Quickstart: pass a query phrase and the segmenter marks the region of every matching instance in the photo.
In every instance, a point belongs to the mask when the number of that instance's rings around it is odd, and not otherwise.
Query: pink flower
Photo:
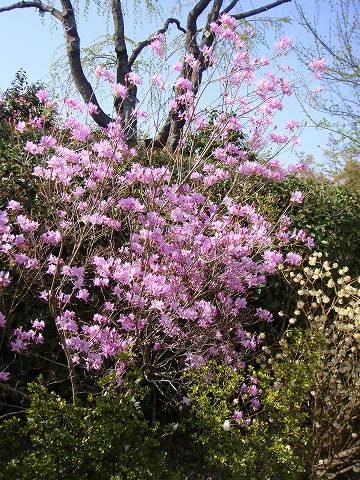
[[[161,91],[166,91],[168,87],[168,86],[161,78],[159,74],[156,74],[151,77],[151,78],[154,82],[157,86],[158,85]]]
[[[180,72],[182,69],[182,64],[183,66],[182,62],[178,61],[177,60],[173,66],[173,70],[176,71]]]
[[[154,51],[155,53],[161,57],[164,55],[164,49],[163,44],[165,36],[162,34],[161,33],[157,35],[150,44],[150,46]]]
[[[44,147],[36,144],[34,142],[28,141],[27,141],[25,146],[24,149],[30,153],[35,155],[36,154],[42,154],[44,151]]]
[[[0,328],[4,328],[6,324],[6,318],[4,314],[0,311]]]
[[[263,320],[269,323],[273,321],[273,317],[272,313],[265,309],[261,308],[257,308],[256,311],[256,316],[262,320]]]
[[[44,321],[40,321],[37,319],[33,321],[32,322],[32,328],[37,331],[40,330],[44,329],[45,325]]]
[[[40,145],[45,147],[50,148],[54,147],[57,143],[57,141],[55,137],[51,136],[42,136],[40,140]]]
[[[79,289],[79,290],[76,295],[77,298],[86,302],[87,301],[89,297],[89,293],[87,289]]]
[[[39,297],[41,299],[45,301],[48,301],[49,300],[49,296],[50,292],[45,290],[44,290],[40,292]]]
[[[99,113],[99,108],[94,104],[90,102],[87,105],[88,111],[90,114],[90,115]]]
[[[27,124],[23,121],[19,121],[21,122],[18,122],[15,128],[15,130],[21,133],[23,133],[25,129],[26,125]]]
[[[117,97],[122,97],[120,98],[125,99],[128,94],[128,90],[127,89],[124,85],[117,83],[112,85],[112,88]]]
[[[298,266],[301,264],[301,260],[302,260],[301,256],[293,252],[288,252],[285,259],[285,262],[291,265]]]
[[[140,118],[147,119],[149,115],[148,112],[140,110],[137,108],[135,109],[133,109],[132,113],[136,118]]]
[[[78,100],[73,98],[65,98],[64,100],[64,104],[69,107],[74,109],[80,112],[82,112],[84,108],[83,104]]]
[[[45,243],[53,245],[56,245],[61,242],[62,238],[60,232],[58,231],[49,231],[42,234],[41,237],[44,242]]]
[[[321,93],[324,89],[322,86],[319,86],[315,87],[312,91],[312,93],[317,94]]]
[[[111,71],[104,68],[99,65],[95,67],[94,72],[97,77],[102,77],[109,81],[110,82],[114,82],[115,79],[115,75]]]
[[[279,42],[276,42],[275,46],[277,50],[284,51],[290,48],[291,48],[292,44],[291,38],[289,36],[285,35],[283,35]]]
[[[0,371],[0,381],[5,381],[5,382],[9,380],[10,376],[9,372],[4,371]]]
[[[211,22],[210,25],[210,27],[212,31],[215,35],[219,35],[222,34],[223,30],[223,29],[219,24],[215,22]]]
[[[234,30],[236,26],[236,22],[235,18],[227,14],[223,14],[220,18],[220,23],[221,23],[223,27],[227,27],[233,30]]]
[[[235,421],[239,422],[241,421],[243,417],[243,413],[241,411],[235,410],[233,414],[233,417]]]
[[[177,88],[184,90],[191,91],[192,89],[192,85],[191,81],[187,79],[182,77],[178,77],[176,80],[175,85]]]
[[[136,85],[140,85],[141,84],[141,80],[140,76],[133,72],[131,72],[127,74],[126,77],[128,81]]]
[[[49,95],[49,94],[46,90],[42,89],[40,89],[36,94],[36,96],[39,100],[40,102],[45,103]]]
[[[36,117],[30,121],[31,126],[37,128],[42,128],[42,124],[43,120],[41,119],[42,118]]]
[[[301,204],[303,201],[304,197],[301,191],[294,191],[291,196],[290,201],[292,203],[296,203]]]
[[[291,86],[289,82],[286,80],[282,78],[280,80],[280,84],[281,90],[283,94],[289,96],[291,95],[293,91]]]
[[[286,143],[287,143],[289,139],[287,135],[273,132],[271,132],[270,135],[269,134],[271,140],[275,143],[281,144]]]
[[[207,58],[208,61],[210,65],[214,65],[216,62],[216,58],[214,54],[213,48],[205,45],[204,46],[200,48],[200,50],[203,54],[205,58]]]
[[[200,67],[200,62],[197,60],[195,58],[193,54],[186,54],[185,56],[185,60],[190,66],[194,71],[199,71]]]
[[[286,128],[292,131],[295,129],[299,128],[300,124],[298,121],[294,120],[289,120],[286,124]]]
[[[9,278],[9,272],[1,271],[0,272],[0,286],[5,287],[9,286],[11,282]]]
[[[38,228],[39,224],[35,221],[31,221],[27,216],[23,215],[18,215],[16,218],[17,223],[22,231],[28,233],[33,232]]]
[[[85,142],[91,135],[91,129],[89,126],[85,125],[78,125],[77,127],[73,128],[71,132],[72,134],[72,138],[81,142]]]
[[[115,304],[111,302],[105,302],[103,308],[104,306],[104,309],[110,312],[114,311],[115,307]]]
[[[311,61],[308,66],[309,66],[310,70],[315,74],[315,78],[319,79],[320,77],[321,79],[321,73],[325,70],[326,66],[326,60],[323,58],[319,58]]]
[[[17,211],[21,209],[21,204],[18,202],[14,200],[10,200],[7,205],[6,209],[10,210]]]

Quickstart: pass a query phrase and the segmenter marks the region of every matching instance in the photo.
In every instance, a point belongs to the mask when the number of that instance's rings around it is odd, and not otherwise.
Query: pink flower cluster
[[[155,52],[158,56],[163,57],[165,52],[164,49],[164,42],[165,38],[163,34],[160,33],[156,35],[150,44],[151,49]]]
[[[324,71],[326,67],[326,60],[323,58],[317,58],[319,59],[315,59],[310,62],[309,65],[310,70],[314,73],[316,79],[320,79],[321,77],[321,75]]]

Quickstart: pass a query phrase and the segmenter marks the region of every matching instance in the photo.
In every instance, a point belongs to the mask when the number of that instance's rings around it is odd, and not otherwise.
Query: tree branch
[[[163,145],[167,145],[171,151],[175,151],[179,143],[181,134],[185,123],[184,119],[178,114],[182,112],[170,111],[161,130],[160,131],[155,140],[155,144]],[[198,59],[201,53],[198,46],[196,38],[197,32],[197,19],[204,11],[211,1],[212,0],[199,0],[189,13],[187,19],[187,28],[185,42],[185,50],[197,59]],[[196,77],[192,78],[193,71],[187,63],[184,63],[182,69],[181,76],[189,79],[192,81],[194,94],[196,93],[201,75],[199,72],[194,72],[195,76]],[[215,0],[214,3],[218,3],[220,0]]]
[[[125,76],[132,70],[129,66],[127,48],[126,49],[125,34],[124,21],[123,17],[121,1],[119,0],[112,0],[111,4],[114,27],[115,50],[117,58],[117,82],[125,85]]]
[[[197,26],[197,19],[206,8],[210,4],[211,0],[200,0],[189,13],[187,19],[187,26],[186,45],[186,49],[192,53],[197,57],[197,50],[198,48],[196,40]]]
[[[63,17],[63,24],[66,42],[67,54],[71,72],[73,79],[78,90],[84,101],[87,103],[91,102],[98,107],[98,112],[91,114],[97,124],[102,127],[106,127],[112,120],[101,108],[91,85],[87,79],[82,68],[80,44],[80,38],[78,34],[76,20],[74,10],[70,0],[61,0],[63,11],[62,15]]]
[[[250,11],[233,15],[231,16],[237,20],[239,20],[244,19],[264,12],[277,7],[285,3],[287,3],[291,1],[292,0],[279,0],[274,2]]]
[[[17,9],[28,8],[37,8],[41,12],[45,13],[49,13],[59,20],[63,22],[63,18],[61,12],[52,6],[43,3],[39,0],[33,1],[21,1],[5,7],[0,7],[0,13],[1,13]]]
[[[232,0],[228,6],[224,9],[222,10],[221,15],[228,13],[235,7],[239,0]]]
[[[342,63],[344,59],[343,58],[338,56],[324,40],[318,35],[316,31],[308,21],[301,7],[296,3],[296,7],[300,15],[302,23],[301,24],[302,26],[307,28],[311,33],[314,37],[316,41],[320,43],[327,52],[337,60]]]
[[[62,23],[64,30],[68,59],[72,76],[78,91],[86,103],[90,102],[98,107],[98,112],[90,114],[99,126],[106,127],[112,120],[101,108],[91,85],[85,75],[82,67],[80,45],[80,39],[77,30],[76,20],[74,10],[70,0],[61,0],[63,11],[61,12],[50,5],[44,4],[41,0],[27,1],[24,0],[8,6],[0,8],[0,13],[17,9],[28,8],[35,8],[44,13],[49,13],[56,18]]]
[[[210,47],[215,40],[215,36],[210,27],[210,23],[218,21],[220,14],[220,10],[222,6],[223,1],[215,1],[211,10],[208,16],[206,27],[203,30],[203,34],[202,39],[201,46],[205,46]],[[235,4],[240,0],[234,0],[221,14],[225,13],[235,6]],[[202,67],[203,71],[206,69],[206,65],[203,59],[203,63]]]
[[[1,387],[3,390],[12,393],[14,393],[22,397],[27,399],[28,397],[28,395],[21,391],[7,384],[2,384]]]
[[[169,18],[164,22],[164,26],[151,36],[147,39],[137,44],[129,58],[129,63],[130,67],[132,67],[137,58],[143,49],[147,46],[151,44],[155,36],[159,34],[164,34],[168,29],[171,23],[176,25],[178,30],[186,34],[186,30],[183,28],[178,20],[174,18]]]
[[[111,2],[114,27],[114,33],[115,49],[117,61],[117,82],[128,87],[128,94],[126,98],[121,100],[120,96],[116,98],[114,104],[117,113],[121,118],[123,123],[123,127],[126,134],[126,138],[129,143],[136,143],[137,127],[137,123],[133,111],[136,106],[137,86],[133,83],[130,87],[127,83],[127,74],[131,72],[131,66],[129,61],[125,38],[125,31],[121,0],[112,0]]]

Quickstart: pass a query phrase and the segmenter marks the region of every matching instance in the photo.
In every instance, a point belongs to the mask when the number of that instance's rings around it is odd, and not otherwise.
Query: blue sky
[[[29,81],[37,81],[50,82],[49,71],[55,59],[64,54],[63,35],[61,27],[48,15],[42,17],[33,9],[22,9],[0,14],[0,54],[2,69],[0,80],[0,91],[6,89],[14,78],[15,73],[21,68],[26,71]],[[169,6],[178,3],[163,0],[160,2],[165,12],[163,17],[150,19],[144,14],[136,15],[136,22],[130,0],[128,0],[129,7],[126,21],[127,35],[136,40],[142,40],[155,31],[162,25],[162,19],[168,16]],[[81,17],[78,27],[83,47],[90,46],[94,40],[106,32],[107,28],[111,30],[111,23],[97,12],[95,8],[91,8],[86,18]],[[321,147],[325,146],[327,138],[327,132],[310,127],[306,127],[301,137],[302,144],[299,150],[308,153],[313,153],[317,158],[321,157]],[[295,98],[291,98],[286,104],[284,121],[289,118],[304,119],[304,113]],[[295,22],[283,26],[284,31],[291,36],[294,42],[305,39],[303,29]],[[270,15],[294,17],[294,5],[287,3],[271,11]],[[267,0],[254,2],[246,1],[241,2],[244,11],[269,2]],[[309,11],[309,4],[313,4],[313,0],[301,0],[302,6]],[[267,38],[270,44],[274,40],[275,32],[270,29]],[[0,5],[10,4],[14,0],[0,0]],[[284,161],[291,161],[294,154],[285,156]],[[323,12],[324,16],[323,28],[326,28],[325,22],[328,12]],[[84,0],[79,0],[80,5],[84,5]]]

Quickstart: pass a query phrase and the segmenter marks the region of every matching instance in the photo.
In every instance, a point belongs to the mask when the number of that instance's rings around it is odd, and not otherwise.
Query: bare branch
[[[23,398],[28,398],[28,395],[21,391],[7,384],[2,384],[1,387],[3,390],[8,392],[17,394],[18,395]]]
[[[296,6],[301,18],[300,18],[302,26],[307,28],[311,32],[314,37],[316,41],[318,41],[327,52],[336,59],[341,62],[345,59],[340,57],[339,57],[333,49],[321,38],[313,27],[308,21],[301,7],[296,3]]]
[[[21,1],[5,7],[0,7],[0,13],[1,13],[17,9],[28,8],[35,8],[44,13],[49,13],[62,22],[63,18],[61,12],[52,6],[43,3],[39,0],[33,1]]]
[[[232,15],[236,20],[239,20],[247,18],[267,11],[277,7],[285,3],[287,3],[291,1],[292,0],[279,0],[274,2],[252,10],[250,11]]]
[[[186,34],[186,30],[183,28],[178,20],[174,18],[169,18],[164,22],[164,26],[151,36],[147,39],[141,42],[139,42],[133,51],[129,59],[129,64],[131,68],[141,52],[146,46],[150,45],[156,35],[160,34],[164,34],[168,29],[171,23],[176,25],[178,30]]]
[[[228,6],[221,12],[221,15],[228,13],[235,7],[239,0],[232,0]]]

